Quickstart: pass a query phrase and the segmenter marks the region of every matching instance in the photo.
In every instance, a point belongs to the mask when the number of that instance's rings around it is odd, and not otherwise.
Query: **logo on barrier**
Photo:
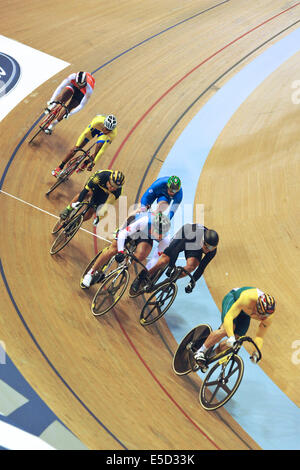
[[[18,81],[20,77],[20,66],[18,62],[12,57],[0,51],[0,97],[5,95],[14,88]]]

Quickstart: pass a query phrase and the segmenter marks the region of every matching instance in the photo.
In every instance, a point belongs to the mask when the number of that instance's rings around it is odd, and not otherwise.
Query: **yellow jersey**
[[[108,145],[112,143],[117,134],[117,127],[108,133],[104,133],[103,130],[105,129],[104,125],[104,121],[107,115],[96,115],[89,125],[86,128],[77,140],[76,145],[78,147],[82,146],[82,144],[86,145],[85,144],[95,137],[97,137],[96,144],[102,144],[101,148],[97,154],[94,159],[94,164],[104,152]]]

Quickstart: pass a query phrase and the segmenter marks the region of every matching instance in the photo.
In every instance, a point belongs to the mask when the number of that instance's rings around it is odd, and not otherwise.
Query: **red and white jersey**
[[[87,79],[87,84],[84,88],[79,88],[76,82],[76,73],[72,73],[62,82],[54,92],[50,100],[51,101],[55,101],[58,96],[60,95],[64,88],[76,88],[84,95],[79,105],[70,112],[70,116],[76,113],[82,109],[86,104],[90,98],[93,92],[95,84],[95,79],[90,73],[86,73]]]

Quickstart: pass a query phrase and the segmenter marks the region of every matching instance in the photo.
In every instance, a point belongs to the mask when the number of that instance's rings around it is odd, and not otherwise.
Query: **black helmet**
[[[219,238],[218,233],[214,230],[208,229],[204,231],[204,243],[208,246],[206,247],[211,248],[213,249],[217,246],[219,242]]]

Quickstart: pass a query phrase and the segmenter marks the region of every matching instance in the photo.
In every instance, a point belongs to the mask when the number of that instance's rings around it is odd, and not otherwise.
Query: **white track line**
[[[58,219],[59,217],[30,203],[19,198],[13,195],[2,190],[0,190],[1,193],[14,199],[35,209]],[[79,229],[93,236],[108,242],[110,242],[110,241],[98,235],[83,228],[81,228]]]

